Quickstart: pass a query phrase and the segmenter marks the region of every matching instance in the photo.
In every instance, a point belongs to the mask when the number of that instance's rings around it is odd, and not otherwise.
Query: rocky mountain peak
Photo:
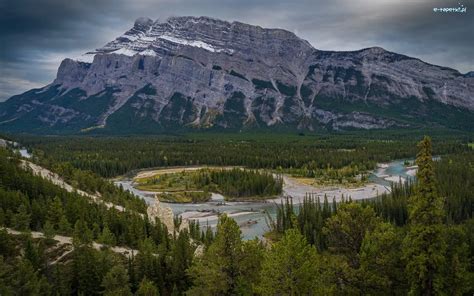
[[[143,28],[148,28],[152,26],[153,24],[153,20],[147,17],[140,17],[136,19],[134,23],[134,28],[140,29]]]
[[[381,47],[371,47],[360,50],[366,54],[374,55],[378,55],[383,54],[387,52],[388,51]]]
[[[132,28],[104,46],[74,59],[66,59],[61,63],[55,82],[39,90],[34,90],[12,98],[0,106],[0,124],[18,131],[58,129],[76,131],[104,128],[110,132],[125,131],[133,133],[137,131],[155,132],[178,128],[269,128],[281,126],[298,129],[371,129],[431,125],[474,130],[474,80],[471,72],[464,75],[455,70],[429,64],[417,59],[376,47],[371,47],[356,51],[318,51],[306,41],[285,29],[273,29],[237,22],[230,22],[207,17],[186,16],[155,20],[143,17],[136,20]]]
[[[164,21],[158,20],[154,21],[145,17],[138,18],[132,28],[114,40],[103,47],[79,57],[77,61],[92,63],[94,54],[112,53],[133,56],[137,54],[155,56],[157,51],[173,49],[184,47],[194,47],[208,51],[229,54],[237,53],[245,55],[251,53],[255,53],[263,49],[272,50],[274,54],[279,54],[278,51],[285,50],[288,46],[295,47],[308,52],[315,50],[308,42],[297,37],[294,33],[280,29],[267,29],[238,22],[229,22],[207,17],[199,17],[187,16],[185,17],[170,17]]]

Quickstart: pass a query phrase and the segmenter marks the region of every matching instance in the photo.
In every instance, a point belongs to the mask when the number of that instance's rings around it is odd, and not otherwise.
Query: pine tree
[[[9,271],[9,266],[4,262],[4,258],[1,254],[0,257],[0,295],[14,295],[12,287],[9,285],[11,284],[9,278],[8,280],[10,269]]]
[[[4,256],[4,258],[7,258],[14,255],[15,251],[15,246],[12,241],[6,229],[0,228],[0,256]]]
[[[65,235],[71,235],[72,231],[72,229],[71,225],[67,219],[65,215],[62,215],[60,219],[59,225],[58,228],[59,233]]]
[[[189,275],[186,274],[186,270],[191,266],[193,255],[193,249],[190,244],[189,234],[187,230],[185,230],[180,232],[178,237],[174,244],[171,254],[173,260],[171,263],[171,278],[173,282],[177,285],[177,292],[181,293],[187,290],[191,284],[191,279],[190,281]]]
[[[316,249],[308,244],[305,238],[295,229],[291,229],[286,231],[281,241],[274,244],[272,248],[266,255],[262,266],[261,275],[261,281],[257,291],[263,295],[312,295],[316,289],[323,287],[317,285],[318,269],[318,261]]]
[[[105,276],[102,282],[102,286],[104,287],[104,295],[109,296],[127,296],[132,295],[130,289],[129,278],[126,269],[120,264],[118,264],[111,268],[111,269]]]
[[[139,252],[136,256],[134,261],[135,269],[134,273],[135,273],[137,280],[141,279],[146,278],[153,281],[158,288],[162,288],[162,268],[161,263],[159,259],[156,255],[157,251],[157,248],[153,241],[149,238],[148,238],[141,242],[139,248]]]
[[[35,245],[31,237],[29,237],[26,241],[25,249],[24,258],[30,262],[35,271],[39,269],[40,268],[42,263],[42,259],[40,256],[39,248]]]
[[[48,220],[47,220],[43,227],[43,231],[44,235],[47,240],[52,240],[54,238],[55,234],[55,230],[52,223]]]
[[[51,287],[45,277],[37,273],[29,260],[21,260],[17,266],[11,278],[10,283],[14,290],[16,295],[51,295]]]
[[[159,292],[158,290],[152,281],[149,280],[145,277],[140,283],[138,291],[136,292],[136,296],[159,296]]]
[[[337,214],[333,216],[326,221],[326,225],[323,230],[328,239],[328,247],[330,251],[337,254],[344,255],[352,268],[357,268],[359,265],[359,253],[362,242],[367,232],[373,230],[379,220],[371,207],[364,207],[358,203],[350,202],[352,203],[343,203],[338,207]]]
[[[107,224],[103,227],[103,228],[102,232],[98,239],[98,242],[103,244],[108,247],[113,246],[116,244],[116,240],[115,236],[110,230]]]
[[[18,209],[18,213],[13,217],[15,230],[16,229],[22,231],[26,231],[30,230],[31,215],[27,212],[27,207],[22,203]]]
[[[242,288],[242,291],[246,291],[246,292],[254,290],[260,279],[260,272],[264,258],[264,255],[266,250],[263,244],[259,239],[255,238],[254,240],[249,240],[244,242],[243,247],[244,258],[241,262],[242,269],[245,273],[247,280],[242,284],[247,284],[247,286]]]
[[[402,239],[394,226],[389,223],[378,223],[373,231],[367,233],[362,243],[360,254],[360,268],[356,271],[358,282],[356,285],[360,288],[360,293],[364,295],[368,294],[373,295],[379,294],[388,295],[406,295],[407,290],[405,285],[406,279],[404,275],[403,264],[401,261],[401,249]]]
[[[60,224],[61,219],[64,214],[63,206],[60,198],[56,196],[52,202],[50,203],[48,211],[48,219],[52,224],[55,229],[58,229]]]
[[[72,289],[77,290],[78,294],[89,295],[94,295],[99,293],[101,285],[98,263],[95,255],[95,251],[87,245],[78,245],[80,246],[75,246],[73,260],[73,268]]]
[[[215,240],[207,249],[202,258],[196,259],[194,264],[189,270],[189,274],[194,280],[194,287],[187,293],[190,295],[234,295],[250,293],[242,290],[249,285],[248,281],[249,277],[241,264],[245,257],[242,246],[241,232],[236,222],[223,213],[219,218]]]
[[[409,295],[435,295],[441,292],[443,281],[440,273],[445,260],[446,244],[443,238],[443,233],[444,229],[443,222],[445,216],[443,206],[444,200],[438,195],[435,180],[435,176],[432,157],[432,147],[430,137],[425,137],[418,145],[419,151],[417,155],[416,164],[418,165],[417,182],[414,195],[410,197],[408,206],[409,212],[409,231],[404,241],[404,258],[406,262],[406,271],[410,285]]]
[[[92,243],[92,234],[90,230],[87,226],[83,219],[78,219],[76,222],[74,229],[73,242],[76,245],[87,245]]]
[[[71,294],[71,284],[68,271],[68,267],[65,265],[60,264],[56,264],[54,270],[54,288],[57,295],[62,295],[66,296]]]

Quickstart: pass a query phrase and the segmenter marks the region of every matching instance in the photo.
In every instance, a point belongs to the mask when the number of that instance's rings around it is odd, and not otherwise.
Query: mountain
[[[140,17],[131,29],[103,47],[74,59],[63,59],[54,82],[40,89],[34,89],[13,97],[0,105],[0,130],[14,132],[53,133],[72,133],[96,131],[107,133],[148,133],[189,129],[201,129],[218,128],[236,130],[247,128],[322,129],[340,130],[357,128],[366,129],[432,126],[474,131],[474,77],[449,68],[432,65],[415,58],[387,51],[378,47],[343,52],[317,50],[311,44],[288,31],[280,29],[267,29],[238,22],[230,22],[204,17],[172,17],[162,22]]]

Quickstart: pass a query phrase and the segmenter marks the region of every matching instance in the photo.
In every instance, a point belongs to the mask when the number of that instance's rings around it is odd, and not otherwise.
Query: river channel
[[[236,220],[236,222],[240,225],[242,233],[244,239],[251,239],[255,237],[261,237],[268,229],[268,215],[274,218],[276,214],[276,205],[283,201],[283,196],[291,196],[296,210],[308,192],[320,197],[322,202],[325,193],[331,202],[334,198],[339,202],[343,196],[347,198],[349,196],[354,200],[372,198],[379,194],[390,191],[390,183],[395,182],[402,181],[413,177],[416,171],[416,167],[408,167],[404,165],[404,160],[399,160],[381,165],[369,175],[369,184],[359,188],[341,188],[337,187],[327,188],[318,188],[300,183],[297,179],[284,176],[283,195],[279,198],[269,200],[254,202],[225,202],[223,196],[218,194],[213,193],[211,201],[203,203],[191,203],[187,204],[167,203],[162,202],[161,205],[170,207],[175,215],[179,215],[184,219],[198,220],[202,227],[208,225],[215,228],[219,213],[225,213]],[[154,193],[139,190],[133,187],[133,179],[115,180],[115,184],[122,187],[127,190],[142,198],[149,204],[155,203]]]

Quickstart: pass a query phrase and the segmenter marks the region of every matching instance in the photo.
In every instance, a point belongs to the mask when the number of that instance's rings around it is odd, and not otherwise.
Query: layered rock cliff
[[[65,59],[59,67],[57,77],[50,85],[15,96],[0,105],[0,130],[36,132],[85,132],[101,128],[101,132],[121,133],[173,131],[179,129],[223,128],[228,129],[260,128],[319,129],[364,129],[427,126],[439,126],[468,130],[474,130],[474,76],[468,73],[464,75],[455,70],[426,63],[420,60],[374,47],[351,52],[321,51],[289,31],[278,29],[267,29],[238,22],[228,22],[205,17],[173,17],[164,21],[139,18],[129,31],[103,47],[73,59]]]

